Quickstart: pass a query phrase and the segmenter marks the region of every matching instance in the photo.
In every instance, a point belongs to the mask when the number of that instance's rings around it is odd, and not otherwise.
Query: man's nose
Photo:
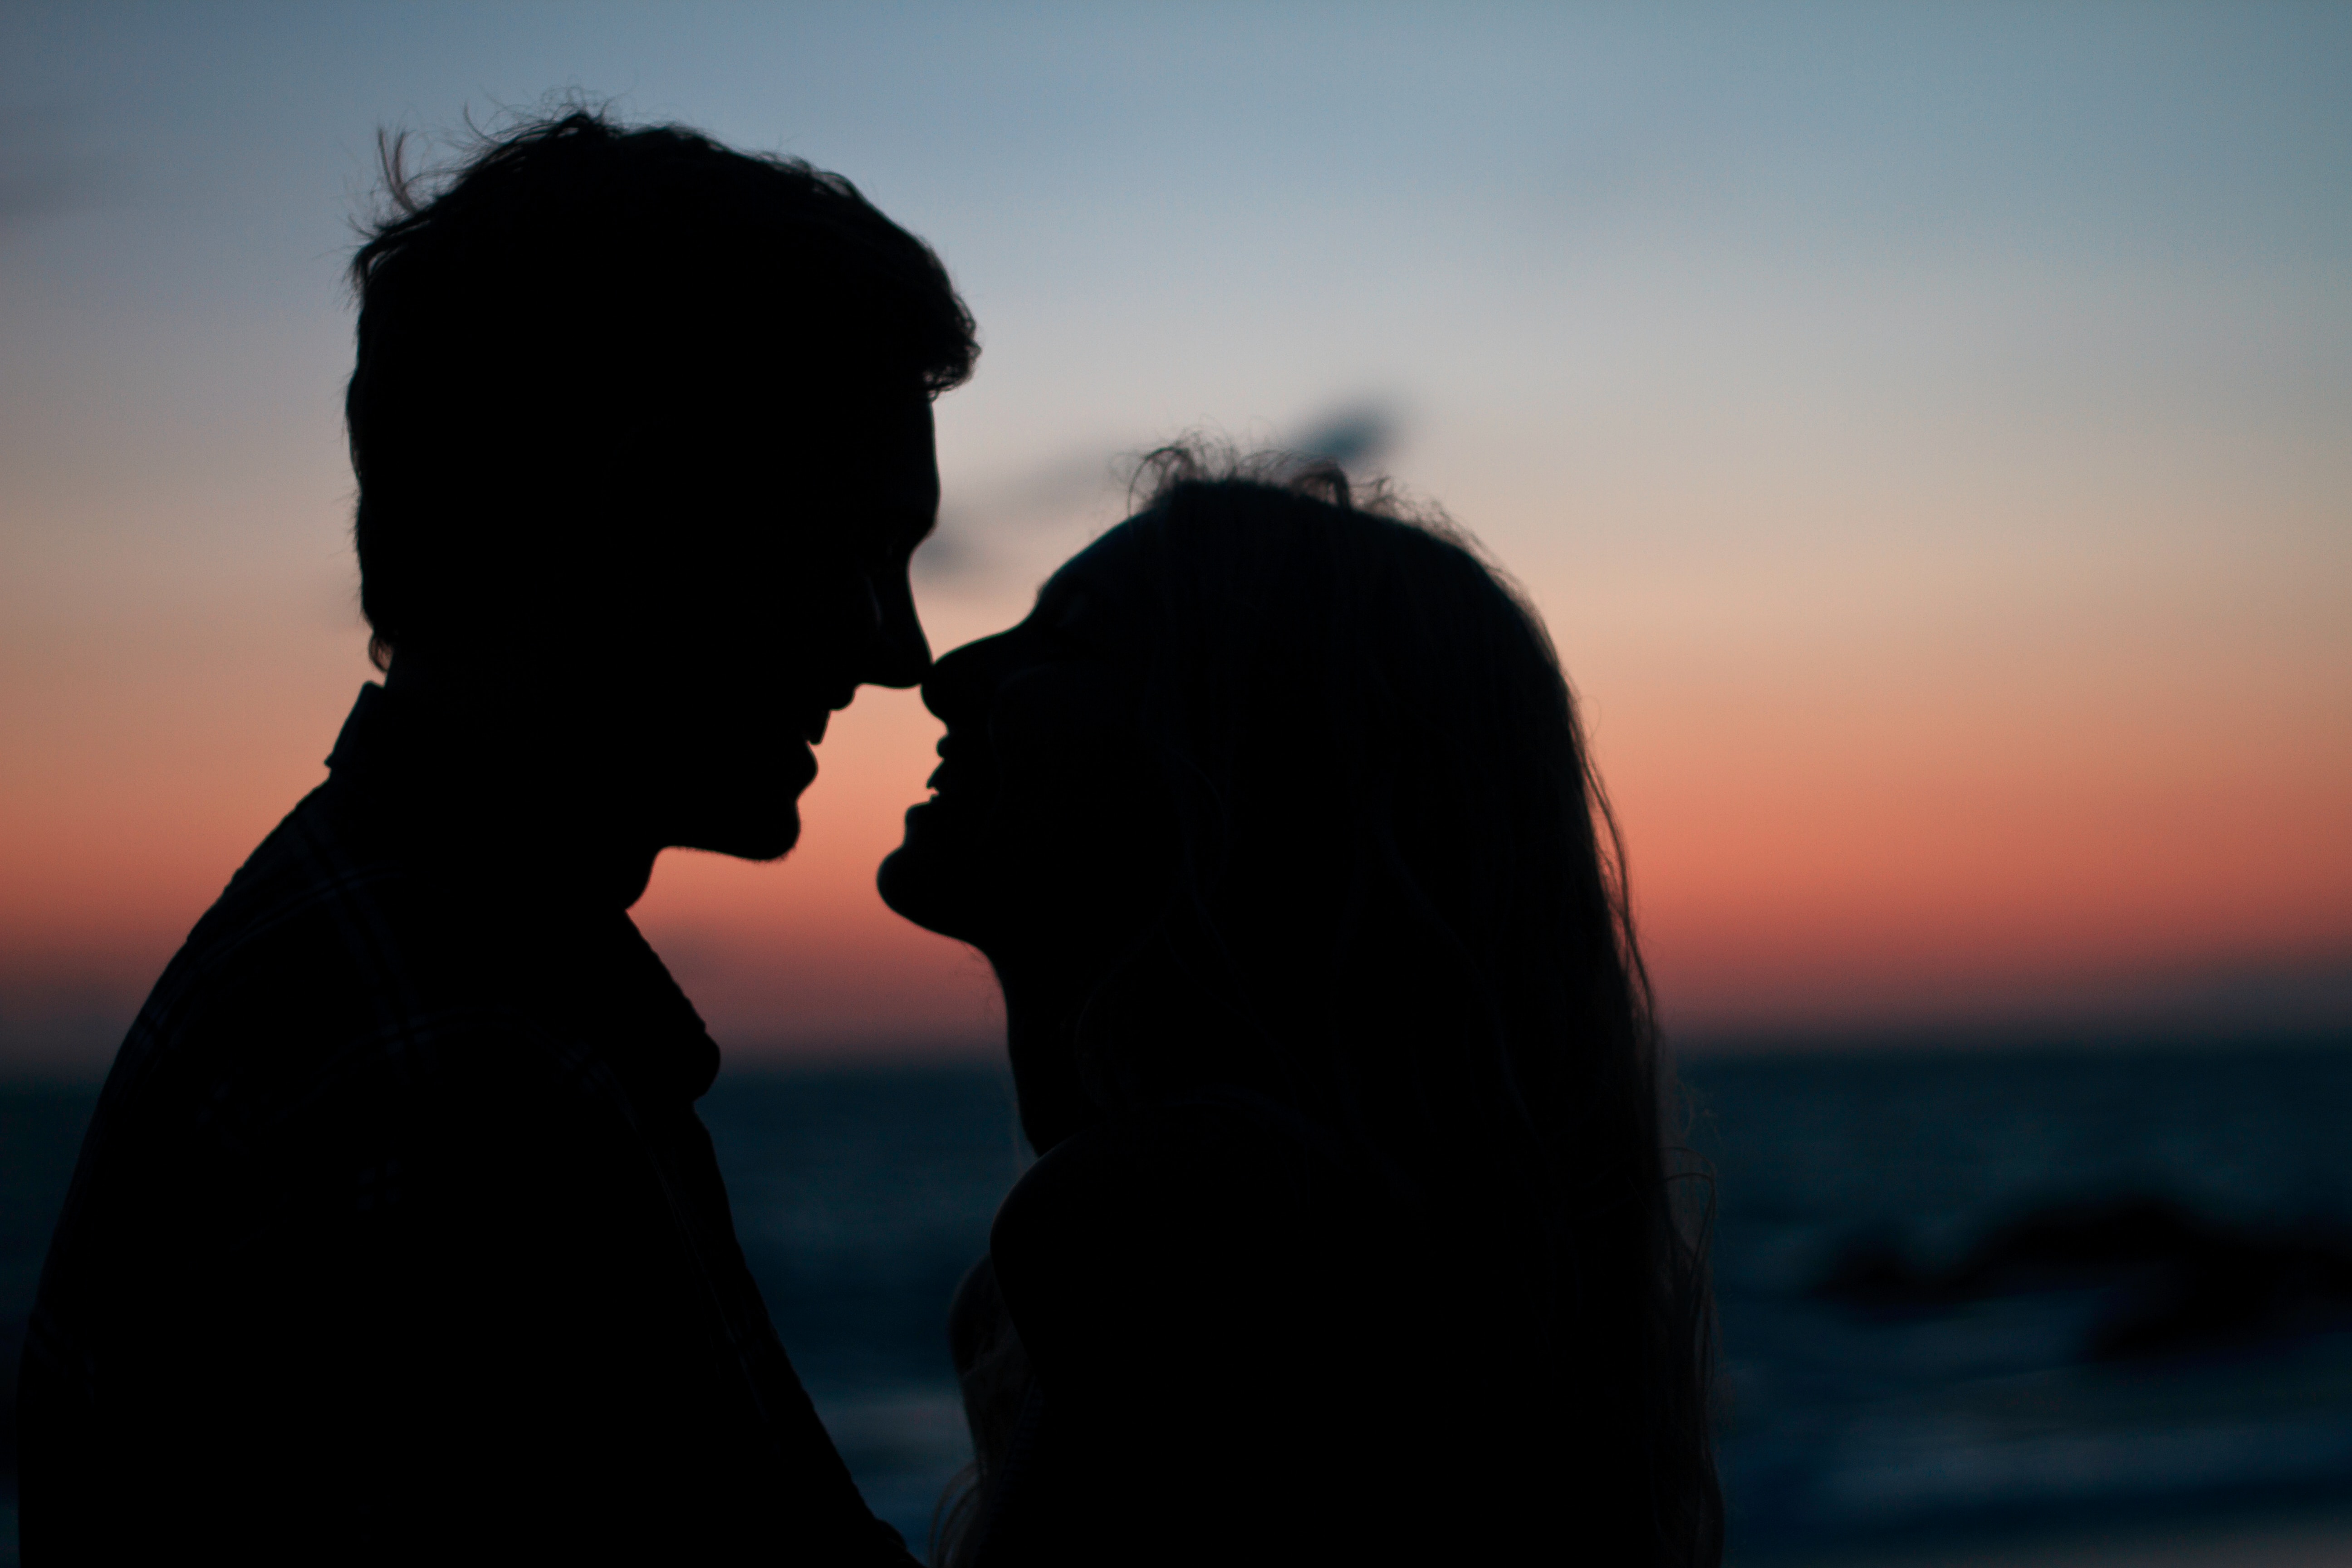
[[[950,710],[961,689],[962,675],[970,661],[968,647],[953,650],[934,663],[921,683],[921,697],[926,707],[935,717],[952,722]]]
[[[862,682],[898,689],[921,683],[932,666],[929,649],[914,605],[910,584],[902,578],[895,582],[868,583],[874,604],[876,634]]]

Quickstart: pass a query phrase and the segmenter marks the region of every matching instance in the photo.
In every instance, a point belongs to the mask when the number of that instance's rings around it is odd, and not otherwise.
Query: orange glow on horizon
[[[2179,977],[2279,964],[2340,965],[2352,940],[2352,742],[2323,721],[2344,683],[2333,671],[2309,671],[2300,692],[2275,686],[2218,714],[2186,667],[2139,709],[2049,680],[2017,682],[2005,704],[1970,688],[1985,672],[1885,661],[1860,674],[1744,668],[1649,669],[1620,649],[1583,688],[1597,752],[1626,834],[1639,921],[1669,1025],[1679,1029],[1835,1026],[2006,1015],[2158,993]],[[18,753],[5,778],[10,831],[0,842],[0,990],[17,1016],[79,997],[121,1019],[252,844],[322,774],[319,763],[365,669],[349,633],[313,636],[310,661],[217,646],[175,665],[133,638],[11,692],[11,724],[49,742]],[[880,904],[872,879],[931,767],[939,728],[914,693],[866,689],[833,724],[793,855],[766,867],[684,852],[666,855],[636,916],[725,1045],[745,1052],[986,1047],[1002,1028],[991,975],[978,954],[904,923]]]

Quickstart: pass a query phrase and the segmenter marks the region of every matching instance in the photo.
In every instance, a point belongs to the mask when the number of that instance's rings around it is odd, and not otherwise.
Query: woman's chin
[[[972,940],[967,921],[957,918],[964,879],[957,874],[954,857],[943,852],[945,846],[929,843],[919,816],[929,808],[920,805],[910,811],[905,840],[881,862],[877,878],[877,889],[886,906],[918,926],[961,940]]]

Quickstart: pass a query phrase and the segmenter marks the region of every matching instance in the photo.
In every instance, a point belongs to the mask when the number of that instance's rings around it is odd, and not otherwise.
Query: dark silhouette
[[[899,913],[979,947],[1001,978],[1021,1121],[1040,1158],[1008,1197],[950,1318],[977,1450],[976,1484],[947,1509],[942,1545],[958,1563],[1331,1562],[1714,1563],[1721,1530],[1706,1417],[1708,1314],[1702,1247],[1662,1146],[1662,1070],[1606,810],[1563,679],[1539,623],[1454,532],[1379,495],[1359,503],[1337,469],[1269,462],[1219,479],[1176,451],[1148,506],[1061,568],[1020,626],[943,658],[923,688],[947,728],[939,771],[879,880]]]
[[[718,1070],[717,1047],[626,915],[665,846],[773,858],[792,847],[814,742],[859,684],[912,685],[929,666],[906,569],[937,508],[929,400],[970,373],[973,327],[935,257],[836,176],[667,128],[628,130],[580,111],[499,136],[428,190],[386,149],[392,209],[357,254],[358,358],[348,397],[363,602],[387,685],[366,687],[330,758],[331,776],[255,852],[166,971],[115,1061],[49,1254],[26,1350],[22,1401],[25,1561],[392,1560],[907,1562],[902,1543],[865,1508],[795,1379],[736,1244],[724,1188],[693,1104]]]

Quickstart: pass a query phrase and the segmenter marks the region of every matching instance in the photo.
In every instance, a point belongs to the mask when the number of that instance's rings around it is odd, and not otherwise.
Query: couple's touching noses
[[[438,1558],[908,1563],[908,1546],[866,1508],[798,1382],[737,1244],[724,1184],[694,1104],[719,1071],[719,1047],[626,915],[665,847],[772,860],[790,851],[827,721],[864,685],[914,687],[945,726],[938,771],[878,881],[891,909],[984,953],[1001,982],[1021,1128],[1036,1154],[943,1318],[974,1442],[932,1543],[955,1564],[1551,1559],[1687,1568],[1718,1558],[1721,1510],[1709,1457],[1706,1252],[1668,1149],[1672,1107],[1605,802],[1542,624],[1451,523],[1323,467],[1156,455],[1136,513],[1059,569],[1017,626],[931,660],[908,578],[940,500],[930,405],[973,370],[976,328],[939,259],[838,175],[577,110],[510,129],[429,182],[387,157],[390,202],[354,258],[359,354],[347,395],[363,605],[383,683],[363,689],[315,790],[254,853],[161,978],[114,1063],[44,1271],[21,1384],[24,1555],[28,1565],[222,1553],[260,1561]]]

